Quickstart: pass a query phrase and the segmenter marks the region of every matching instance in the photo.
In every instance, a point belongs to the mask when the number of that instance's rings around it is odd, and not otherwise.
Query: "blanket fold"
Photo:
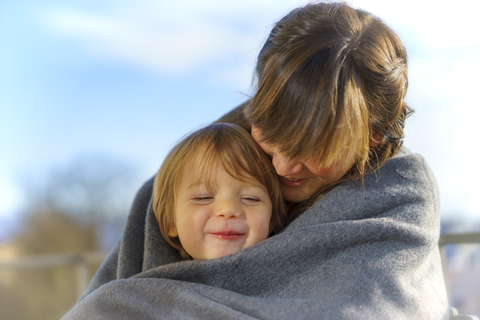
[[[198,261],[181,261],[181,257],[162,237],[150,203],[153,179],[148,181],[139,191],[132,207],[123,236],[95,276],[83,297],[63,319],[357,319],[448,319],[446,295],[438,247],[439,227],[438,204],[438,191],[434,177],[422,157],[403,149],[398,155],[388,161],[377,173],[366,176],[364,181],[348,181],[340,184],[294,221],[281,233],[235,254],[217,259]]]

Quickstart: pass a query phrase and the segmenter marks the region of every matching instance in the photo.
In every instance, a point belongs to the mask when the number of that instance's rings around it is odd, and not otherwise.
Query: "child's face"
[[[269,233],[269,228],[272,209],[271,199],[263,186],[253,177],[241,181],[234,178],[227,173],[220,164],[216,164],[211,173],[210,186],[207,186],[204,178],[196,180],[197,168],[194,161],[189,161],[185,167],[177,195],[175,207],[175,222],[176,228],[169,231],[169,236],[173,237],[178,236],[183,247],[193,259],[212,259],[232,254],[266,239]]]

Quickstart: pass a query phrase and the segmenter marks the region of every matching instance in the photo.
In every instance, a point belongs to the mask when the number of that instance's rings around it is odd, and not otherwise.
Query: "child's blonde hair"
[[[171,150],[155,177],[153,193],[153,209],[161,232],[168,243],[178,250],[185,259],[190,259],[177,237],[169,237],[168,232],[175,227],[175,209],[176,197],[186,163],[193,158],[196,160],[196,167],[201,177],[206,177],[208,184],[211,177],[211,171],[214,164],[219,163],[227,173],[238,180],[243,181],[250,176],[254,178],[264,186],[272,201],[272,213],[270,223],[270,231],[279,232],[284,226],[286,213],[277,176],[270,160],[263,152],[253,139],[250,134],[240,127],[234,124],[216,123],[194,132],[186,137]]]

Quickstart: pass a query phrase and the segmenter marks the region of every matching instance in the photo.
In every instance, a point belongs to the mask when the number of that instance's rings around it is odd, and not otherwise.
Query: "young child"
[[[220,123],[210,125],[191,134],[181,141],[167,156],[155,178],[153,193],[154,197],[153,208],[162,234],[168,243],[178,250],[184,259],[212,259],[235,253],[267,238],[272,231],[279,232],[285,220],[285,209],[277,176],[270,160],[255,142],[249,133],[237,125]]]

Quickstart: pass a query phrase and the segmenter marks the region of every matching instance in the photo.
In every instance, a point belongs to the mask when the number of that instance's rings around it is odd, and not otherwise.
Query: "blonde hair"
[[[385,161],[396,153],[402,144],[404,123],[407,116],[413,112],[404,101],[408,85],[407,76],[407,58],[406,51],[399,37],[378,18],[365,11],[354,9],[343,3],[317,3],[295,9],[276,24],[259,55],[256,68],[257,78],[257,91],[243,112],[250,123],[261,130],[263,140],[278,147],[287,157],[320,160],[322,166],[328,166],[336,162],[347,162],[349,158],[357,160],[345,177],[334,183],[365,175],[381,167]],[[378,146],[370,147],[370,141],[376,137],[380,137]],[[319,191],[325,193],[332,184]]]
[[[215,163],[221,164],[225,171],[233,177],[242,181],[247,178],[253,177],[264,186],[272,201],[272,214],[270,222],[270,231],[279,232],[284,227],[286,212],[277,176],[271,162],[255,142],[248,132],[235,124],[216,123],[194,132],[186,137],[170,151],[158,172],[155,178],[153,190],[153,208],[161,233],[169,244],[178,250],[185,259],[190,259],[177,237],[173,238],[167,234],[175,225],[175,206],[178,189],[186,163],[191,159],[195,159],[202,176],[210,178]]]

